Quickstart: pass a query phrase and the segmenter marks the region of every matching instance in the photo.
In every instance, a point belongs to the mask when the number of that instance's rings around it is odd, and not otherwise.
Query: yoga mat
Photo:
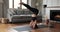
[[[29,25],[25,25],[23,26],[19,26],[11,28],[12,30],[19,31],[29,31],[33,30]],[[38,28],[36,29],[44,28],[48,27],[44,25],[38,25]]]

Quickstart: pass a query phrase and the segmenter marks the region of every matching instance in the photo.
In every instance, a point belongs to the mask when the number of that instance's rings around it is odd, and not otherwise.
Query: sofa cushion
[[[23,11],[19,10],[16,10],[16,14],[19,15],[31,15],[33,13],[31,11],[27,11],[21,10]]]
[[[17,14],[20,15],[22,14],[23,16],[24,12],[25,11],[17,11]]]

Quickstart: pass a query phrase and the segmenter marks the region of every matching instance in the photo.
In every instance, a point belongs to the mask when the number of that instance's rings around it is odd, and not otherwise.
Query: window
[[[23,0],[21,1],[27,4],[27,0]],[[22,5],[22,9],[25,9],[26,7]]]
[[[9,0],[9,8],[13,8],[12,5],[13,4],[12,0]]]
[[[17,8],[26,9],[26,7],[22,5],[19,5],[20,2],[23,2],[27,4],[28,2],[28,0],[9,0],[9,8]]]
[[[20,0],[14,0],[14,8],[16,8],[20,7],[19,2],[20,4]]]

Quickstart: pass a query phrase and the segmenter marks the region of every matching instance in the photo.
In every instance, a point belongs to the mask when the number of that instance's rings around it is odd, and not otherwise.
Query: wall
[[[47,0],[47,3],[48,7],[51,6],[58,6],[58,0]]]
[[[48,7],[51,6],[60,6],[60,0],[43,0],[43,5],[45,5],[45,3]]]
[[[2,18],[2,3],[0,3],[0,18]]]
[[[4,0],[4,9],[3,7],[4,11],[4,18],[8,17],[7,16],[7,10],[9,7],[9,0]]]
[[[0,18],[4,17],[3,16],[3,13],[2,15],[3,12],[3,8],[2,10],[3,4],[3,0],[0,0]]]
[[[3,0],[3,2],[0,2],[0,18],[6,18],[7,14],[7,10],[9,5],[8,2],[8,0]],[[1,1],[2,0],[0,0],[0,1]]]
[[[37,8],[39,10],[39,14],[41,17],[42,13],[42,6],[43,0],[31,0],[31,3],[32,7]],[[34,1],[34,2],[33,3],[33,1]]]
[[[37,7],[35,7],[36,5],[36,1],[38,0],[31,0],[31,6],[35,8]]]
[[[38,4],[36,6],[39,11],[40,11],[39,14],[42,15],[41,11],[42,13],[42,6],[43,0],[37,0],[36,4],[37,2]]]

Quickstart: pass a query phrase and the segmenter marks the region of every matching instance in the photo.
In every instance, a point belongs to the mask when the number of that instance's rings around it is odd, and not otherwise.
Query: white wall
[[[48,7],[51,6],[58,6],[58,2],[57,4],[58,0],[47,0],[47,3]]]
[[[43,5],[45,5],[45,3],[48,7],[51,6],[60,6],[60,0],[43,0]]]

